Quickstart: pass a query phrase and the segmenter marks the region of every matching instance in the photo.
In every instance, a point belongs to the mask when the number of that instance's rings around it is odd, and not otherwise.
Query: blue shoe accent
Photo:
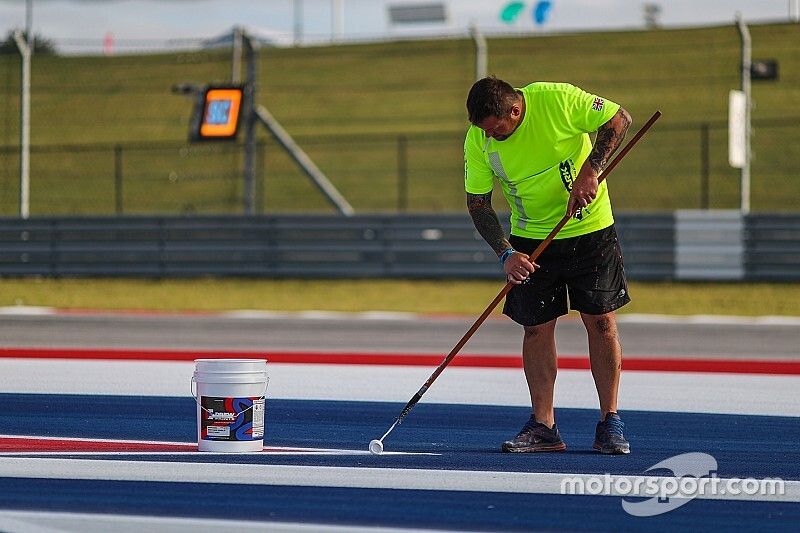
[[[594,443],[593,448],[600,451],[603,454],[626,454],[630,453],[630,447],[629,443],[623,436],[624,424],[617,413],[609,412],[603,421],[597,423]]]

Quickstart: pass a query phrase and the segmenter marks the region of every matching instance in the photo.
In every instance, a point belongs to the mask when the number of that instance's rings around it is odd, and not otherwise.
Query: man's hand
[[[526,254],[518,252],[516,252],[507,258],[503,265],[503,269],[507,276],[507,280],[515,284],[522,284],[539,266],[538,264],[531,262]]]
[[[567,214],[573,216],[578,210],[587,206],[596,198],[599,185],[598,178],[589,165],[584,165],[578,176],[573,183],[567,206]]]

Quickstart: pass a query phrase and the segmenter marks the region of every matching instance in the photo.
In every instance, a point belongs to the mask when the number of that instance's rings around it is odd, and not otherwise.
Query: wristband
[[[517,251],[512,248],[507,248],[507,249],[503,251],[499,258],[500,264],[504,264],[508,258],[516,252]]]

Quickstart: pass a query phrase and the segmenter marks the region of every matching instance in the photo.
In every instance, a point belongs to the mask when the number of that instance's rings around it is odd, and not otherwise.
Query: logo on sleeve
[[[604,99],[603,99],[599,97],[595,97],[595,98],[592,105],[592,109],[596,111],[600,111],[603,109],[604,105]]]

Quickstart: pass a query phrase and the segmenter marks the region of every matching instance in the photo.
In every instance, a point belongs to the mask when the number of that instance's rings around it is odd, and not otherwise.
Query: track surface
[[[386,454],[374,457],[365,451],[369,439],[380,437],[430,372],[432,367],[270,363],[265,452],[250,455],[194,453],[196,408],[187,388],[192,362],[0,358],[0,453],[0,529],[7,531],[200,531],[231,527],[294,531],[346,531],[391,528],[501,531],[554,529],[587,530],[762,529],[795,530],[800,516],[800,401],[796,393],[800,376],[647,372],[625,372],[621,400],[633,453],[623,457],[603,457],[591,451],[597,404],[588,370],[561,370],[557,387],[557,420],[569,450],[564,454],[520,455],[499,453],[499,444],[517,431],[530,412],[520,369],[449,367],[412,413],[386,440]],[[85,314],[65,316],[0,316],[2,346],[200,348],[221,351],[243,349],[317,351],[330,354],[352,350],[379,353],[447,352],[469,326],[469,319],[349,318],[328,317],[110,316]],[[644,503],[646,498],[561,494],[560,483],[566,476],[680,476],[676,471],[647,469],[678,454],[701,452],[714,456],[718,478],[779,478],[787,483],[783,496],[700,496],[671,511],[640,518],[625,511],[623,502]],[[675,324],[643,320],[621,323],[626,352],[637,357],[668,356],[718,358],[743,359],[798,360],[798,327],[793,325]],[[485,324],[464,352],[508,357],[518,352],[518,328],[494,319]],[[558,342],[563,353],[586,354],[578,321],[562,322]]]
[[[448,353],[477,317],[420,317],[408,314],[388,313],[345,314],[337,313],[304,313],[292,315],[273,313],[244,312],[227,314],[147,315],[79,313],[48,315],[14,315],[12,307],[6,316],[0,316],[3,346],[133,347],[274,350],[312,350],[326,352],[359,351],[416,353]],[[661,356],[800,360],[800,319],[777,319],[770,321],[742,318],[693,321],[619,315],[619,328],[625,353],[636,357]],[[463,349],[464,354],[518,354],[521,346],[521,328],[505,317],[493,316],[484,323]],[[586,354],[588,349],[582,324],[575,315],[560,319],[557,329],[558,350],[563,354]]]

